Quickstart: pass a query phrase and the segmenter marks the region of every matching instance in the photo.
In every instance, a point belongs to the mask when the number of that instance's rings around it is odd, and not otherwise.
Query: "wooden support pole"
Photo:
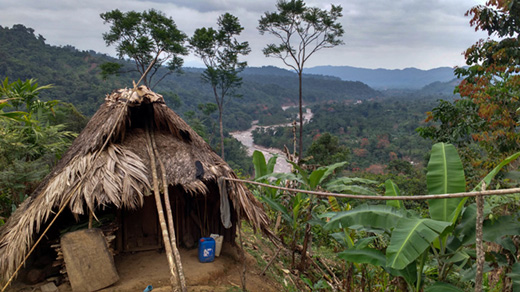
[[[166,177],[166,172],[165,167],[161,159],[158,159],[159,164],[161,171],[162,178],[163,192],[165,207],[167,215],[171,247],[173,252],[176,267],[182,292],[186,292],[187,288],[183,269],[180,254],[176,244],[176,236],[171,205],[169,198],[168,185]],[[157,148],[155,141],[155,137],[153,131],[151,131],[152,145],[154,153],[156,157],[160,157]]]
[[[483,232],[484,210],[484,200],[483,196],[479,195],[480,196],[476,196],[477,211],[476,220],[476,246],[477,268],[475,278],[475,292],[482,292],[483,270],[484,269],[485,255],[483,241]],[[482,185],[482,191],[485,191],[486,186],[484,182]]]
[[[172,291],[178,291],[179,282],[177,269],[175,264],[170,238],[167,227],[161,200],[158,182],[157,171],[156,167],[155,156],[152,148],[151,137],[147,134],[147,150],[149,154],[150,158],[150,164],[152,173],[153,183],[153,188],[159,220],[162,232],[163,239],[171,276],[170,278],[172,289]],[[148,134],[149,134],[149,128],[147,127]]]

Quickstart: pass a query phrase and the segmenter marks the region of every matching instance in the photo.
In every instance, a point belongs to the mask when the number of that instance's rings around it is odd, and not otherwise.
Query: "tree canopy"
[[[442,141],[454,143],[466,150],[461,154],[469,161],[471,166],[478,169],[489,170],[493,168],[503,159],[520,148],[520,134],[518,130],[520,115],[519,109],[520,105],[520,43],[519,35],[520,27],[520,1],[489,1],[484,5],[478,5],[470,9],[466,14],[472,16],[470,23],[475,29],[487,32],[490,37],[485,40],[480,40],[466,50],[464,54],[468,67],[460,67],[455,70],[457,75],[464,78],[456,90],[462,98],[452,103],[441,102],[439,106],[429,113],[427,121],[436,122],[421,130],[422,135],[437,141]]]
[[[193,36],[189,40],[190,45],[195,54],[201,58],[206,67],[202,75],[203,80],[211,85],[219,113],[220,139],[221,156],[224,160],[225,153],[224,149],[223,114],[225,105],[231,97],[238,96],[235,91],[242,83],[242,78],[237,75],[247,66],[247,62],[238,60],[239,55],[249,55],[250,49],[248,42],[240,42],[235,38],[245,29],[241,26],[238,18],[226,12],[217,19],[218,30],[211,28],[200,28],[195,31]]]
[[[181,55],[187,55],[187,48],[183,45],[186,39],[186,35],[178,29],[174,21],[159,11],[152,9],[142,12],[129,11],[124,13],[117,9],[99,15],[105,22],[111,25],[109,32],[103,34],[103,38],[108,46],[115,44],[117,53],[120,58],[128,57],[135,61],[136,69],[143,77],[144,84],[152,88],[168,74],[180,69],[183,63]],[[123,67],[113,62],[103,65],[104,75],[116,73]],[[164,64],[169,70],[164,74],[152,85],[152,80]],[[148,73],[147,70],[150,65],[152,67]]]

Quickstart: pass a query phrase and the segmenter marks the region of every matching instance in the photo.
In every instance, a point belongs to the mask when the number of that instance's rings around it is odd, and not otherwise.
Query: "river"
[[[256,120],[252,122],[252,123],[250,128],[244,131],[240,131],[230,132],[230,134],[244,145],[247,149],[248,155],[252,155],[255,150],[262,152],[268,161],[273,154],[278,154],[279,156],[275,165],[274,172],[283,173],[287,173],[291,171],[291,165],[286,162],[285,157],[281,149],[273,148],[267,148],[253,143],[252,131],[258,128],[265,128],[288,127],[292,127],[292,123],[280,124],[276,125],[264,126],[258,126],[258,121]],[[304,123],[308,123],[312,118],[313,114],[310,108],[306,108],[305,114],[303,112]],[[282,109],[285,110],[290,106],[283,106]],[[292,145],[287,145],[289,149],[292,149]]]

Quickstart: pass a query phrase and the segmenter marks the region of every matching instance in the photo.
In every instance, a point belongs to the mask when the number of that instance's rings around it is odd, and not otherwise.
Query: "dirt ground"
[[[236,248],[224,244],[220,257],[216,257],[214,262],[208,263],[200,263],[198,259],[198,253],[197,249],[188,250],[180,249],[183,267],[188,288],[188,291],[240,291],[241,283],[240,279],[242,268]],[[165,253],[156,251],[144,251],[146,252],[127,253],[115,256],[115,263],[120,279],[117,283],[101,291],[105,292],[130,291],[142,291],[149,285],[153,285],[153,292],[171,291],[169,270]],[[246,252],[246,287],[248,291],[282,291],[280,285],[266,276],[260,275],[261,271],[257,266],[256,260]],[[29,286],[17,281],[8,291],[24,292],[29,291],[41,291],[39,287],[46,283]],[[60,292],[72,291],[69,283],[58,286]]]

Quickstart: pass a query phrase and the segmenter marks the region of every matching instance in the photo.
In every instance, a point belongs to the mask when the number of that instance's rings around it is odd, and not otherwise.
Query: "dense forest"
[[[404,101],[394,96],[382,99],[359,100],[354,102],[336,103],[323,103],[312,106],[312,110],[315,114],[310,122],[304,129],[307,139],[305,145],[309,146],[324,133],[329,133],[339,138],[339,142],[350,150],[351,154],[349,158],[349,169],[356,171],[367,171],[382,173],[389,162],[396,159],[408,161],[415,165],[424,165],[426,154],[431,145],[431,141],[423,139],[416,133],[415,129],[424,123],[424,113],[436,105],[437,100],[429,98],[419,98]],[[293,138],[291,128],[258,128],[253,133],[255,143],[268,147],[283,148],[284,145],[290,146]]]

